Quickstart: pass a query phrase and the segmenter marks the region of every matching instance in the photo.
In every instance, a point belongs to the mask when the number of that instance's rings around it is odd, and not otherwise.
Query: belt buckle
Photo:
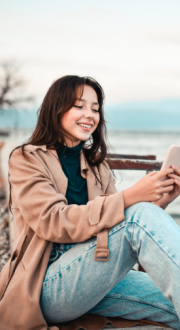
[[[95,261],[101,261],[105,262],[109,260],[110,254],[110,253],[109,249],[100,247],[101,248],[96,248],[94,257]],[[100,255],[101,256],[98,256],[98,252]]]

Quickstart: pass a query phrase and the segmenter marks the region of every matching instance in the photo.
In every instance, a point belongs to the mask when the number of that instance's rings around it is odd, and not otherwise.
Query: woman
[[[179,252],[180,242],[180,230],[174,221],[163,209],[180,194],[180,170],[173,166],[158,173],[154,171],[141,179],[133,186],[121,192],[116,192],[114,178],[106,162],[105,123],[103,111],[104,94],[102,88],[94,79],[88,77],[66,76],[55,81],[46,94],[40,110],[36,127],[28,142],[12,151],[9,158],[9,177],[11,192],[10,204],[13,210],[16,251],[0,274],[0,319],[5,329],[47,329],[47,323],[56,329],[53,325],[75,319],[86,313],[111,317],[119,317],[130,320],[139,320],[144,319],[165,324],[180,330],[180,256]],[[131,270],[138,260],[148,274],[137,272]],[[165,174],[169,177],[166,181],[160,181]]]

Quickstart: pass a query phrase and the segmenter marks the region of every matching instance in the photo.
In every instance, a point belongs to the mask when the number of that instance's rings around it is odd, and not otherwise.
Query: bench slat
[[[123,170],[144,170],[149,171],[156,170],[160,170],[162,163],[160,162],[144,162],[136,160],[135,161],[131,160],[126,160],[112,159],[108,160],[108,159],[106,160],[111,169],[116,170],[120,169]]]
[[[109,153],[106,155],[110,158],[114,158],[129,159],[135,159],[150,160],[156,160],[156,156],[154,155],[145,155],[147,156],[141,155],[135,155],[119,154],[113,154]]]

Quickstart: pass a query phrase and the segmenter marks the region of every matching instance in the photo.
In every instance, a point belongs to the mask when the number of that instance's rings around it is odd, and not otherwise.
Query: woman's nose
[[[92,110],[90,109],[92,108],[87,108],[85,112],[85,117],[94,117],[94,114]]]

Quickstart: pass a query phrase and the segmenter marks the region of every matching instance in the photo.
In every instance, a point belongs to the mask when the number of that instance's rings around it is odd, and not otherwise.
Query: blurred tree
[[[28,104],[32,104],[36,99],[32,96],[25,94],[26,80],[21,76],[20,69],[20,65],[15,61],[11,61],[1,62],[0,65],[0,112],[6,109],[10,109],[14,111],[14,130],[18,133],[19,125],[19,114],[18,110],[25,110]],[[0,129],[0,135],[4,135],[11,134],[6,129]]]
[[[14,61],[6,61],[8,62],[0,63],[0,110],[5,109],[11,108],[12,109],[17,109],[21,104],[21,106],[30,102],[34,101],[34,97],[32,96],[21,96],[25,93],[22,93],[22,89],[25,87],[26,83],[25,79],[20,75],[20,66]]]

